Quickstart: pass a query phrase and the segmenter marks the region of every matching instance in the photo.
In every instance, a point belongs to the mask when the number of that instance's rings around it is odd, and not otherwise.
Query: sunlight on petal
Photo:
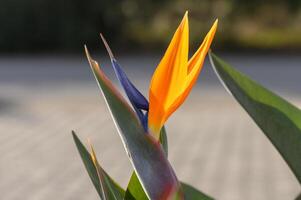
[[[158,133],[165,120],[165,113],[171,103],[176,99],[178,94],[182,91],[186,81],[188,54],[189,33],[188,20],[187,12],[186,12],[181,23],[178,28],[173,37],[170,44],[167,49],[155,72],[151,81],[150,88],[150,102],[149,123],[147,123],[153,127],[150,129],[155,129]]]
[[[216,32],[218,21],[216,20],[199,48],[188,62],[189,36],[188,13],[186,12],[167,49],[163,57],[153,75],[150,86],[149,97],[150,104],[149,109],[148,123],[150,131],[151,131],[157,139],[161,128],[163,126],[169,116],[181,105],[188,95],[196,81],[204,62],[205,57],[209,49]]]

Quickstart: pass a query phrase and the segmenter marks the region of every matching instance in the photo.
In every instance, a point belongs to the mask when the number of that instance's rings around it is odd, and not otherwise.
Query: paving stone
[[[60,84],[60,86],[42,86],[38,87],[9,85],[0,87],[0,98],[12,103],[5,109],[0,110],[0,199],[10,200],[21,199],[27,200],[78,199],[99,199],[90,181],[71,138],[71,130],[75,130],[83,141],[91,140],[95,147],[100,162],[107,171],[124,187],[128,182],[132,169],[105,104],[95,84],[85,83]],[[185,103],[170,119],[167,124],[170,152],[169,159],[180,179],[193,185],[218,199],[233,200],[260,200],[271,199],[276,200],[293,199],[301,189],[297,181],[283,160],[264,135],[238,104],[223,89],[197,87]],[[297,105],[301,105],[301,97],[290,97]]]

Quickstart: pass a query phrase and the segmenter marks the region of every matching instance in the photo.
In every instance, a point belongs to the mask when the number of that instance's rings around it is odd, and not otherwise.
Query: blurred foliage
[[[94,42],[98,39],[98,33],[103,32],[113,46],[118,46],[119,50],[132,49],[156,50],[165,46],[169,41],[185,11],[189,9],[190,25],[190,38],[195,47],[202,41],[203,37],[209,29],[215,18],[219,18],[220,24],[214,48],[223,49],[245,49],[249,50],[260,49],[301,49],[301,0],[215,0],[204,0],[200,1],[194,0],[152,0],[88,0],[84,1],[80,0],[1,0],[0,15],[1,28],[0,35],[0,52],[55,52],[59,51],[68,52],[82,51],[83,44],[88,43],[91,48],[100,45]]]

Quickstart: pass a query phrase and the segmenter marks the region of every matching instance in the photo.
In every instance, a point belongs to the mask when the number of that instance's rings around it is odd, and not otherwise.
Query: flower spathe
[[[159,134],[160,130],[168,118],[184,101],[193,87],[202,68],[205,57],[209,49],[217,28],[218,20],[216,20],[199,48],[192,57],[188,61],[189,39],[188,15],[186,11],[183,19],[175,33],[163,57],[155,71],[152,77],[149,90],[149,103],[148,124],[148,128],[155,138],[159,138]]]

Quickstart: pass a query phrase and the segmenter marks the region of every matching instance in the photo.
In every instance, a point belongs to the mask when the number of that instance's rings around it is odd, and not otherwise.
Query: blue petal
[[[129,80],[125,73],[115,59],[112,59],[112,65],[118,79],[130,101],[137,109],[148,110],[149,106],[149,104],[147,100]]]
[[[112,52],[110,48],[102,34],[100,34],[100,35],[109,55],[110,56],[112,65],[114,69],[114,71],[119,81],[132,105],[145,131],[148,132],[148,126],[147,119],[148,113],[143,113],[143,111],[141,110],[148,111],[149,107],[149,104],[147,100],[140,92],[131,82],[114,57]]]
[[[116,75],[120,83],[124,89],[128,97],[136,112],[143,127],[146,132],[148,131],[148,127],[147,118],[148,114],[147,113],[143,114],[142,110],[148,111],[149,107],[149,104],[147,100],[140,92],[130,81],[127,77],[125,73],[122,69],[121,67],[115,59],[112,59],[112,65],[114,69]]]
[[[144,115],[142,120],[141,121],[143,126],[147,133],[148,131],[148,110]]]

